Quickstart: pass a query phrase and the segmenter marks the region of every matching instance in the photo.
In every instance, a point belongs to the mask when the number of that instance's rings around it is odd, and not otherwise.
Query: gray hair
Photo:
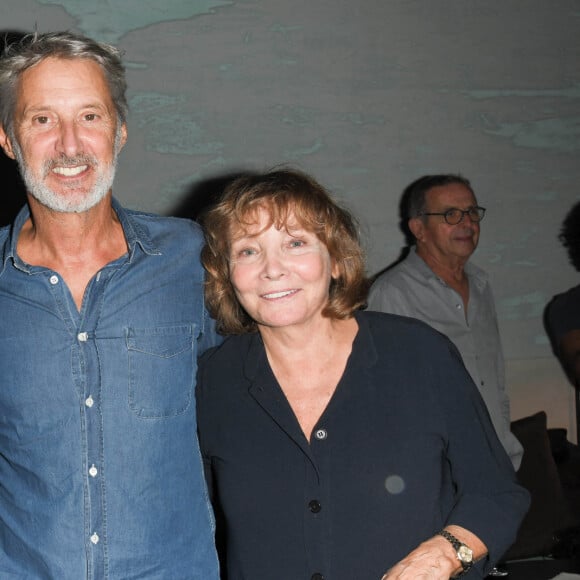
[[[408,221],[412,218],[421,217],[427,208],[427,203],[426,196],[427,192],[433,188],[453,184],[459,184],[465,186],[476,197],[469,180],[459,174],[434,174],[432,175],[425,175],[417,179],[407,186],[403,192],[399,206],[399,226],[404,235],[408,245],[414,245],[416,241],[408,225]],[[423,221],[427,218],[422,217]]]
[[[14,117],[19,81],[23,72],[50,57],[61,59],[90,59],[96,62],[102,67],[119,121],[125,124],[128,113],[128,106],[126,96],[127,85],[120,51],[112,45],[98,42],[84,36],[68,32],[37,33],[26,35],[19,40],[8,44],[0,56],[0,123],[9,137],[14,138]]]
[[[437,174],[435,175],[427,175],[423,176],[407,186],[403,194],[403,212],[407,215],[403,216],[407,219],[419,217],[426,209],[426,195],[428,191],[434,188],[452,184],[459,184],[465,186],[475,197],[475,194],[469,180],[458,174]]]

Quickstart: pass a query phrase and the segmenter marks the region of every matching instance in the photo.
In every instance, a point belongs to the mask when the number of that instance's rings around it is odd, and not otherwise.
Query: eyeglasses
[[[444,212],[421,212],[419,216],[427,215],[425,216],[439,215],[444,217],[446,223],[450,225],[456,225],[463,221],[465,215],[468,215],[472,222],[477,223],[482,220],[486,212],[486,208],[474,206],[466,210],[462,210],[458,208],[451,208]]]

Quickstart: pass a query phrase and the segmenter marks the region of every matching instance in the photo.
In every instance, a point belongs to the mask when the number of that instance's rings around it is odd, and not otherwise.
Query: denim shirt
[[[25,206],[11,227],[0,229],[0,502],[0,578],[68,580],[95,579],[215,580],[219,574],[213,538],[214,524],[204,480],[196,432],[194,389],[198,353],[219,342],[203,303],[203,271],[198,258],[203,238],[197,225],[187,219],[163,218],[123,209],[113,199],[113,205],[125,233],[129,253],[103,267],[88,283],[80,313],[62,277],[55,271],[24,263],[16,254],[18,234],[30,214]]]

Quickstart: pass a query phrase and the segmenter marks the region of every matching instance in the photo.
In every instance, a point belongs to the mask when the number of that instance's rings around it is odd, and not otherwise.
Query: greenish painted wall
[[[580,281],[556,238],[563,218],[580,196],[580,6],[576,0],[439,0],[223,0],[0,0],[0,26],[3,30],[70,29],[119,45],[125,52],[130,88],[129,142],[122,156],[115,194],[128,206],[163,213],[171,212],[203,182],[240,169],[261,169],[288,162],[314,174],[354,211],[361,221],[372,274],[398,257],[404,240],[397,226],[399,194],[410,181],[426,172],[460,172],[471,179],[482,205],[488,208],[475,261],[490,272],[495,290],[506,355],[515,418],[545,407],[551,424],[572,427],[572,393],[550,351],[540,317],[550,296]]]

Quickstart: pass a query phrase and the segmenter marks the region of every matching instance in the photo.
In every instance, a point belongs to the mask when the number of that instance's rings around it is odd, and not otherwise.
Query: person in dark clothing
[[[242,177],[230,184],[220,202],[204,217],[206,240],[201,259],[207,272],[206,302],[222,333],[230,335],[221,346],[206,353],[200,363],[197,392],[198,428],[208,484],[216,512],[223,571],[229,580],[276,578],[280,580],[415,579],[425,577],[442,580],[464,572],[469,579],[483,576],[511,544],[528,505],[528,494],[516,483],[514,470],[496,435],[483,402],[451,341],[420,321],[389,314],[360,311],[367,293],[363,256],[354,219],[312,178],[295,170],[281,169],[264,174]]]
[[[544,323],[554,354],[558,359],[571,385],[575,386],[577,432],[580,432],[580,284],[559,294],[555,295],[547,305],[544,314]],[[563,245],[567,250],[570,263],[580,273],[580,203],[576,203],[571,209],[564,220],[559,237]]]

